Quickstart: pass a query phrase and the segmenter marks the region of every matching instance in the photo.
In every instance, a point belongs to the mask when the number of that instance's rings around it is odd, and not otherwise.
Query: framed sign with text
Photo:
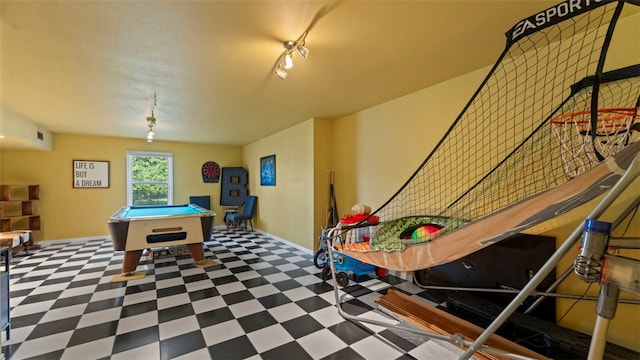
[[[109,161],[81,160],[73,160],[73,188],[109,188]]]

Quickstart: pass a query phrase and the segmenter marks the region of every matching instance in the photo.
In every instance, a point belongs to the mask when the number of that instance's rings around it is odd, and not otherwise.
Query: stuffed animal
[[[351,209],[353,215],[367,214],[371,213],[371,209],[369,206],[362,204],[355,204]]]

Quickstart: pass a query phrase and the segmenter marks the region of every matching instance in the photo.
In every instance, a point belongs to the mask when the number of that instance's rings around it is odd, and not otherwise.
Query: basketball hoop
[[[591,123],[591,111],[587,110],[563,114],[553,117],[550,122],[552,129],[560,144],[560,150],[564,166],[565,175],[572,178],[594,166],[600,162],[598,156],[607,157],[614,155],[628,144],[631,133],[634,129],[633,124],[637,114],[637,108],[610,108],[608,109],[599,109],[596,128],[593,135]]]

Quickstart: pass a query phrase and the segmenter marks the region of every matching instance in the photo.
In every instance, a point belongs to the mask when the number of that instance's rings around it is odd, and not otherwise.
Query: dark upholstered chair
[[[245,229],[247,229],[247,221],[251,227],[251,231],[254,231],[252,221],[255,215],[256,209],[257,196],[250,195],[247,196],[245,201],[240,212],[228,214],[226,219],[235,230],[240,223],[244,222]]]
[[[210,196],[190,196],[189,198],[189,202],[190,204],[194,204],[208,210],[211,210],[211,201]]]

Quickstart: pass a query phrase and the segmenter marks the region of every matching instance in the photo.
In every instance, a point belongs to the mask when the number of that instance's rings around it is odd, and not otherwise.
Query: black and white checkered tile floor
[[[2,334],[2,353],[9,359],[264,359],[441,359],[452,351],[449,344],[407,336],[382,326],[369,325],[359,326],[339,316],[336,309],[332,283],[323,281],[310,253],[260,232],[244,232],[228,233],[216,231],[211,242],[205,242],[205,256],[219,264],[205,269],[195,267],[190,256],[169,257],[153,260],[144,256],[137,270],[148,273],[144,279],[125,282],[111,282],[112,276],[121,273],[123,252],[114,252],[110,239],[66,242],[52,242],[28,256],[13,258],[10,273],[11,338],[7,341]],[[347,308],[350,314],[383,319],[384,315],[375,309],[375,300],[391,287],[425,299],[429,297],[409,281],[390,275],[380,280],[373,275],[359,277],[344,288],[349,303]]]

